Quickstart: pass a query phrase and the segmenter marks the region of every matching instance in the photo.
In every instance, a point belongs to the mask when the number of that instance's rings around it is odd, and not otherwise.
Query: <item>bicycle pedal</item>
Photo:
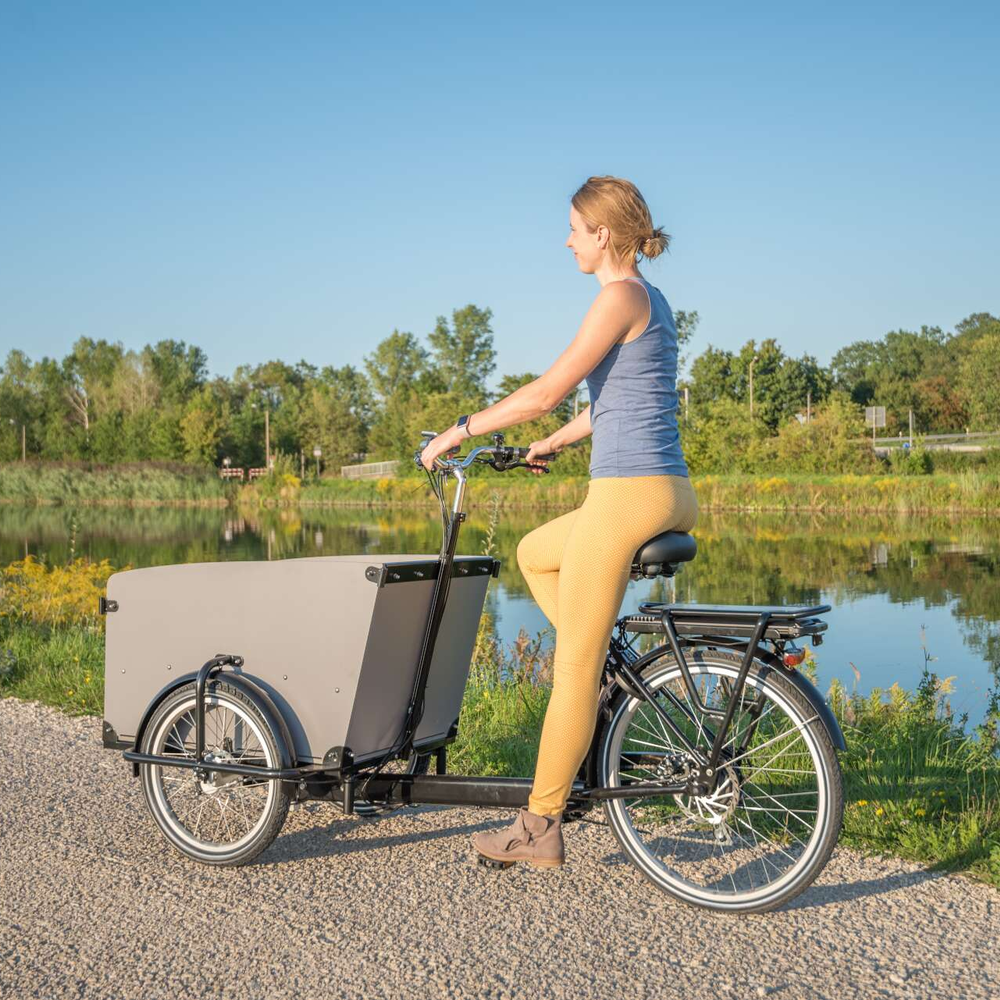
[[[504,869],[512,866],[517,863],[514,861],[502,861],[485,856],[481,854],[478,857],[478,864],[488,868],[497,869]]]

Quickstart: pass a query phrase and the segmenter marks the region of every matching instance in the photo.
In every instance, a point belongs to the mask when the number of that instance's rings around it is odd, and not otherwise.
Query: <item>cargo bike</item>
[[[499,575],[499,559],[457,554],[468,470],[480,462],[501,473],[526,466],[527,449],[511,446],[496,432],[492,445],[438,457],[428,477],[441,509],[443,543],[437,556],[405,554],[306,557],[272,562],[198,563],[124,571],[111,576],[100,609],[107,617],[104,747],[122,752],[140,783],[151,816],[170,845],[196,861],[212,865],[245,865],[275,840],[290,809],[310,799],[330,802],[347,814],[376,815],[416,804],[516,808],[527,804],[532,778],[448,774],[448,747],[458,736],[459,717],[489,578]],[[648,601],[616,620],[605,659],[593,742],[570,791],[563,824],[582,819],[599,804],[625,858],[658,888],[689,904],[728,912],[761,912],[782,905],[809,885],[829,858],[842,826],[843,798],[837,752],[845,749],[841,728],[818,691],[797,668],[806,653],[796,641],[822,642],[829,606],[704,606]],[[650,539],[635,552],[630,578],[670,577],[697,553],[692,535],[669,531]],[[453,478],[454,496],[449,509],[445,490]]]

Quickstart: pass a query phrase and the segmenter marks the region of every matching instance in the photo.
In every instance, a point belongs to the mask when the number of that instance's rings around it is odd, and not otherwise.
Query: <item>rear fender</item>
[[[839,752],[846,751],[846,742],[840,726],[831,708],[810,680],[793,668],[786,667],[776,655],[765,651],[759,651],[757,658],[779,671],[793,684],[814,709],[827,731],[834,747]],[[740,650],[745,653],[746,644]]]
[[[281,713],[265,690],[248,675],[231,671],[223,671],[213,676],[208,685],[220,678],[243,692],[256,707],[275,736],[280,761],[279,768],[290,768],[297,765],[293,751],[294,745],[286,722]],[[147,707],[136,733],[134,749],[140,748],[145,730],[157,706],[172,692],[183,685],[196,682],[198,672],[191,672],[177,678],[160,691]],[[294,791],[294,783],[286,782],[290,794]],[[138,764],[133,764],[133,775],[138,776]]]

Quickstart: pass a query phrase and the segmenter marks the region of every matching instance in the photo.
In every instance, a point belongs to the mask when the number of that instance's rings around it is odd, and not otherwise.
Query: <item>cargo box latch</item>
[[[99,614],[103,615],[109,613],[117,611],[119,606],[117,601],[112,599],[108,599],[103,596],[99,596]]]

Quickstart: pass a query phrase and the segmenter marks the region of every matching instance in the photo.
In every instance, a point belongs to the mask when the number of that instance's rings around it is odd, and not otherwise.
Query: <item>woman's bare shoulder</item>
[[[644,315],[648,304],[648,297],[644,286],[639,282],[623,279],[608,282],[602,287],[594,301],[594,305],[598,308],[608,307],[617,311],[641,311]]]

